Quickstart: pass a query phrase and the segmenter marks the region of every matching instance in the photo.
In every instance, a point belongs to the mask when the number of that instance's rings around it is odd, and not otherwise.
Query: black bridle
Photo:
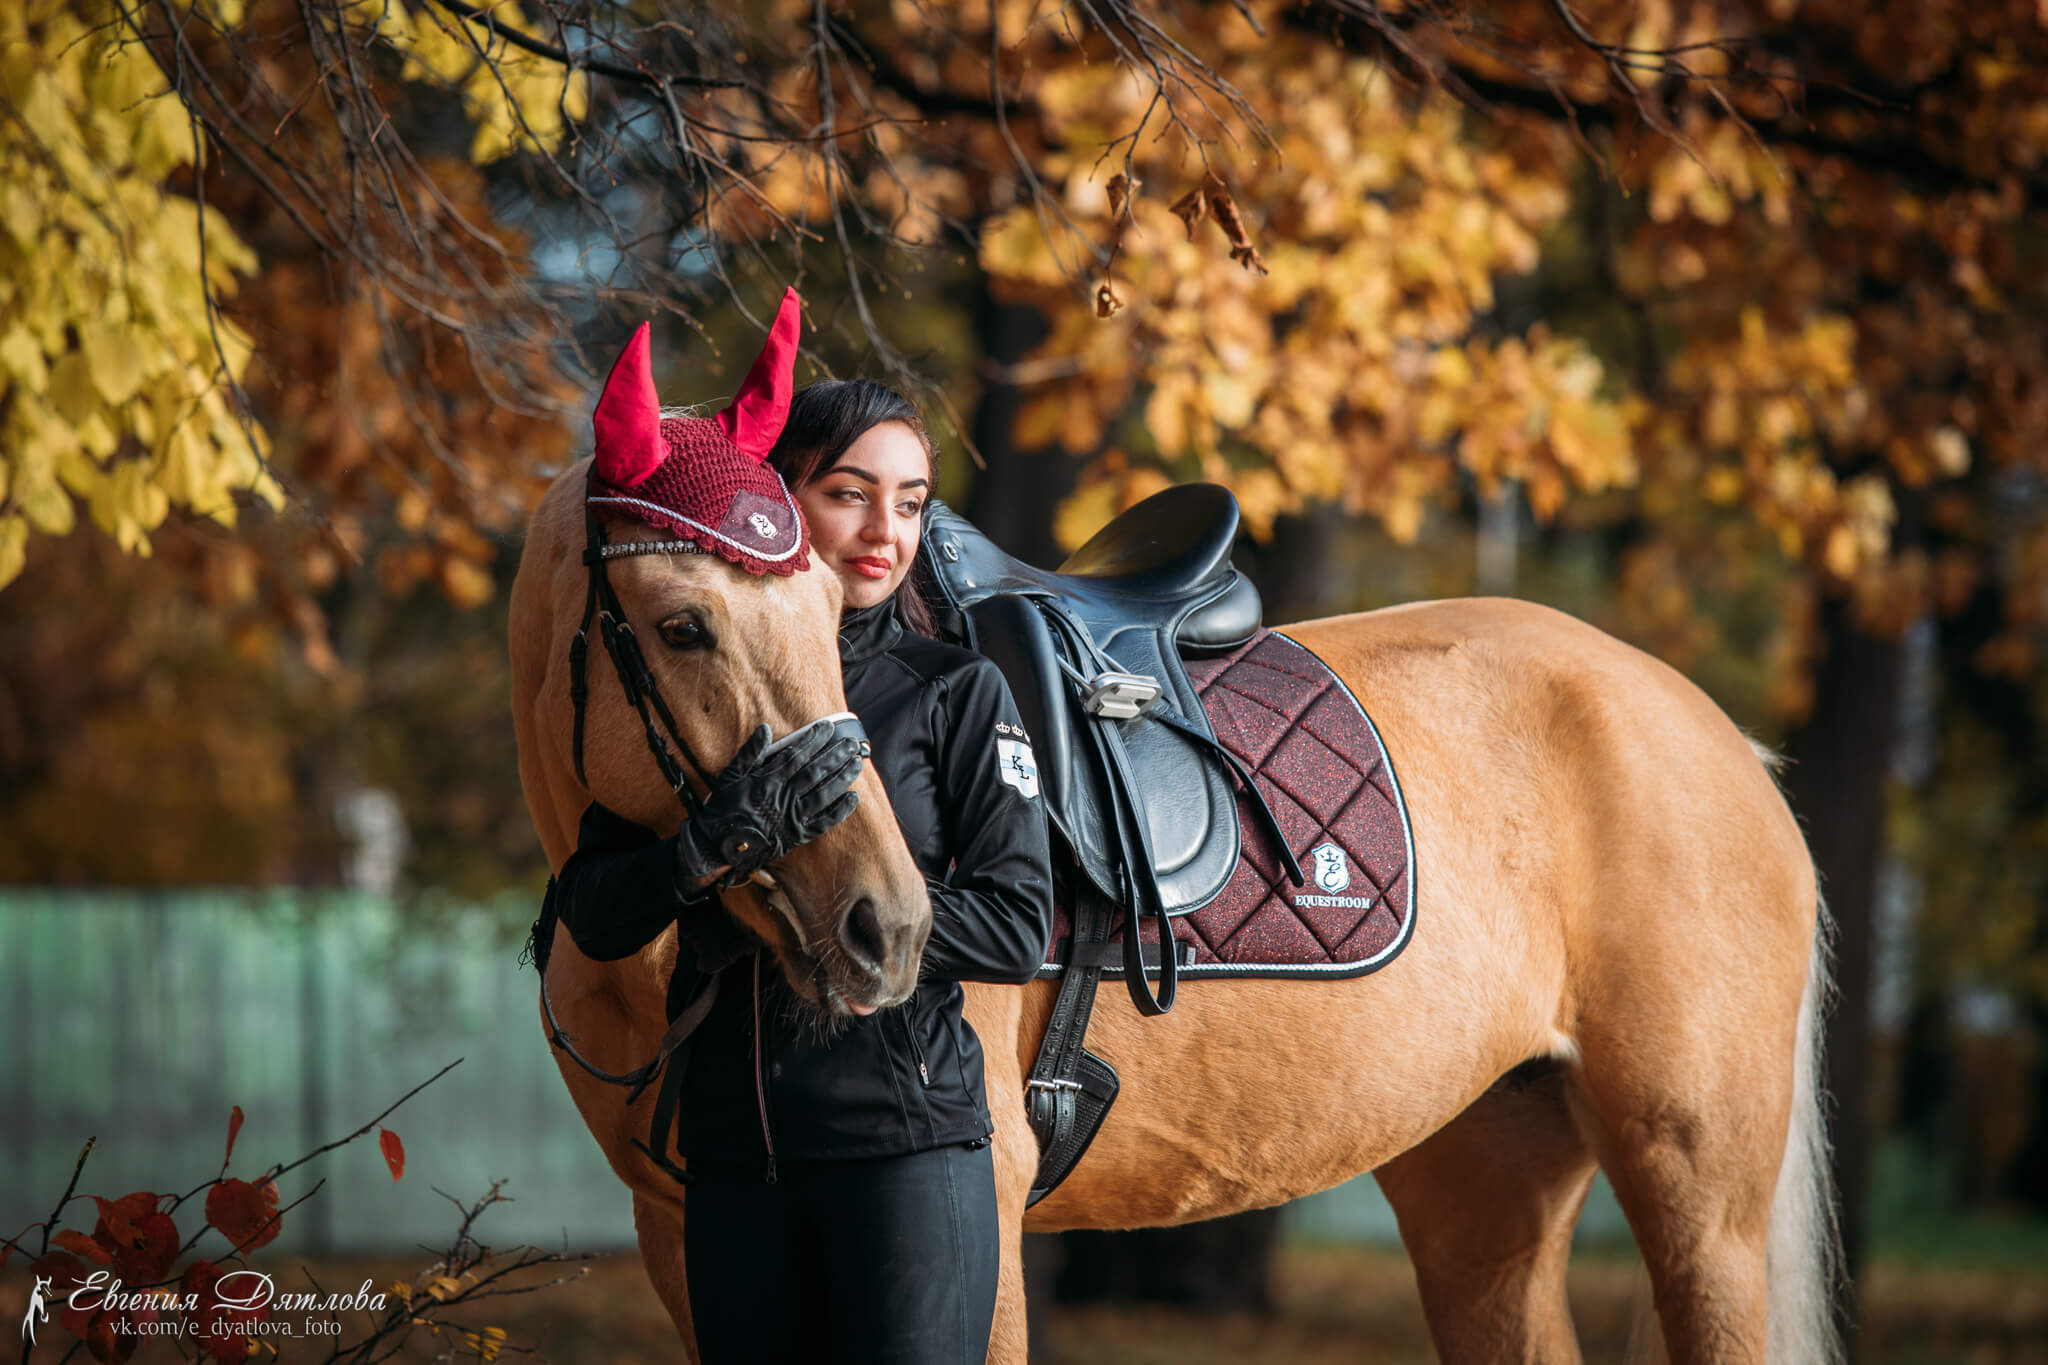
[[[608,561],[637,554],[699,554],[707,552],[685,539],[609,543],[602,524],[590,508],[589,496],[596,490],[594,460],[585,496],[587,589],[583,615],[570,645],[570,690],[574,708],[574,763],[577,779],[588,788],[583,758],[589,634],[593,619],[626,697],[642,718],[648,748],[664,779],[690,817],[700,812],[703,800],[689,780],[684,764],[708,790],[710,777],[679,731],[608,576]],[[678,960],[667,995],[672,1020],[650,1061],[628,1073],[608,1073],[578,1052],[556,1019],[548,993],[545,949],[537,932],[535,953],[550,1041],[596,1079],[631,1089],[625,1101],[628,1108],[668,1065],[657,1097],[649,1140],[632,1142],[681,1184],[690,1181],[689,1173],[666,1157],[687,1060],[686,1041],[709,1013],[717,998],[719,974],[697,971],[679,1012],[676,1005],[684,964]],[[550,907],[556,886],[552,878],[548,890]]]
[[[643,722],[648,747],[664,779],[689,815],[696,815],[702,804],[669,746],[671,741],[708,787],[709,777],[680,733],[608,577],[607,564],[612,559],[641,554],[701,554],[706,552],[686,539],[609,544],[602,523],[589,509],[586,495],[586,547],[583,558],[589,572],[584,613],[570,645],[570,688],[574,709],[574,766],[578,781],[588,786],[583,759],[585,712],[589,691],[587,679],[588,637],[593,618],[629,703],[635,707]]]

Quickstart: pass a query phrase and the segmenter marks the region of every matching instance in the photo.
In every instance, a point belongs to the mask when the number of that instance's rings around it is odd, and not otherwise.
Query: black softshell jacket
[[[683,1157],[773,1167],[770,1158],[823,1159],[899,1155],[990,1135],[979,1041],[962,1017],[961,981],[1023,983],[1044,962],[1053,918],[1046,822],[1025,733],[1006,683],[995,666],[980,655],[903,630],[891,601],[843,617],[840,645],[846,699],[872,741],[872,756],[910,851],[925,876],[934,917],[917,987],[907,1003],[852,1022],[828,1042],[801,1035],[794,996],[767,951],[748,952],[722,969],[717,1003],[693,1037],[679,1108],[677,1146]],[[554,909],[586,956],[607,961],[636,951],[673,922],[681,934],[679,976],[695,956],[707,966],[732,957],[733,922],[714,902],[684,899],[677,890],[673,843],[595,804],[583,816],[577,851],[562,868],[553,891]]]

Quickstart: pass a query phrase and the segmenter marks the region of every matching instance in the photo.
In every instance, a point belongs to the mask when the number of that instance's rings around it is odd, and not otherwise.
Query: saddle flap
[[[962,614],[970,634],[969,645],[995,663],[1006,679],[1031,742],[1042,800],[1053,828],[1063,838],[1090,879],[1108,897],[1120,895],[1119,872],[1097,775],[1082,763],[1077,726],[1088,723],[1072,704],[1050,631],[1037,609],[1022,596],[1000,592],[968,606]]]
[[[1125,721],[1100,720],[1083,714],[1074,699],[1067,667],[1087,678],[1096,671],[1097,656],[1085,627],[1073,621],[1058,602],[1005,593],[986,598],[964,612],[973,632],[973,645],[1002,669],[1033,739],[1048,815],[1091,882],[1109,899],[1121,902],[1131,893],[1126,880],[1141,850],[1124,847],[1098,737],[1083,727],[1113,725],[1131,771],[1129,803],[1144,819],[1152,870],[1170,914],[1188,913],[1219,895],[1236,863],[1239,827],[1234,790],[1222,766],[1181,732],[1142,716]],[[1169,629],[1134,627],[1118,632],[1104,652],[1127,671],[1151,676],[1161,684],[1165,704],[1207,731],[1207,717],[1178,657],[1170,652]]]
[[[1119,724],[1125,751],[1140,789],[1135,795],[1145,820],[1161,892],[1170,914],[1185,913],[1205,904],[1221,891],[1235,866],[1240,831],[1234,787],[1221,765],[1180,731],[1141,717]],[[1171,629],[1130,624],[1100,642],[1103,651],[1130,672],[1153,676],[1162,685],[1164,702],[1202,731],[1210,730],[1206,714],[1173,646]]]

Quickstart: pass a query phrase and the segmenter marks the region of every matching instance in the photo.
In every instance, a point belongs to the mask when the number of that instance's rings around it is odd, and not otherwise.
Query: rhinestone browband
[[[685,540],[654,542],[630,542],[604,545],[598,548],[599,557],[606,560],[646,553],[685,554],[704,554],[709,552],[695,542]]]

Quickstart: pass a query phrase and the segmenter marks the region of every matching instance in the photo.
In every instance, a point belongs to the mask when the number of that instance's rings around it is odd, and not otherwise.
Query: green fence
[[[373,898],[321,893],[71,893],[0,892],[0,1011],[9,1044],[0,1051],[0,1139],[6,1158],[0,1225],[8,1234],[49,1213],[86,1138],[99,1140],[79,1189],[111,1197],[142,1189],[185,1192],[206,1183],[220,1167],[232,1106],[246,1113],[230,1173],[245,1178],[348,1134],[450,1061],[462,1063],[385,1120],[408,1153],[404,1180],[393,1183],[372,1134],[295,1169],[280,1182],[281,1204],[325,1185],[286,1219],[277,1247],[307,1253],[444,1246],[457,1219],[436,1188],[468,1204],[500,1177],[514,1202],[492,1210],[477,1229],[484,1242],[596,1250],[633,1244],[630,1202],[572,1105],[539,1029],[533,972],[516,961],[532,905],[399,907]],[[1289,1230],[1316,1239],[1394,1241],[1393,1218],[1368,1177],[1293,1205]],[[1615,1235],[1621,1222],[1602,1189],[1582,1224],[1582,1236]]]
[[[349,1134],[451,1060],[461,1063],[385,1120],[406,1146],[405,1178],[394,1184],[372,1135],[312,1160],[280,1180],[281,1204],[326,1184],[287,1218],[278,1245],[308,1252],[445,1245],[457,1219],[435,1188],[468,1203],[501,1177],[515,1203],[494,1209],[477,1229],[484,1241],[601,1248],[632,1243],[630,1203],[574,1109],[542,1039],[531,969],[518,966],[518,909],[447,908],[405,915],[384,902],[324,894],[49,894],[13,892],[0,896],[0,1009],[10,1044],[0,1054],[0,1139],[7,1156],[0,1222],[9,1233],[49,1213],[86,1138],[98,1138],[79,1189],[112,1197],[139,1189],[191,1191],[220,1169],[232,1106],[246,1113],[230,1173],[246,1177]]]

